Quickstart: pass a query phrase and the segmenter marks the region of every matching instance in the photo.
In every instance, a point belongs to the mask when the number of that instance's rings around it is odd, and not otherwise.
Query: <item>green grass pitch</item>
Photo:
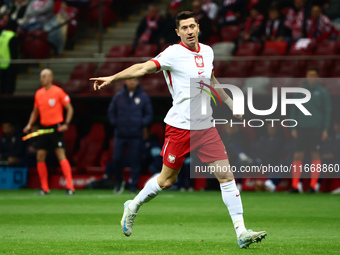
[[[262,193],[241,192],[246,227],[256,230],[267,230],[268,236],[261,243],[253,244],[247,249],[238,249],[235,233],[227,210],[222,201],[220,192],[194,192],[190,193],[172,192],[163,192],[155,199],[142,207],[136,219],[133,234],[129,237],[124,236],[120,228],[120,223],[124,201],[133,198],[130,194],[115,195],[110,191],[77,191],[75,196],[66,196],[62,190],[53,190],[49,196],[35,196],[33,190],[20,190],[16,191],[0,191],[0,254],[165,254],[276,254],[339,254],[340,248],[339,235],[340,223],[340,196],[325,194],[306,195],[308,194]]]

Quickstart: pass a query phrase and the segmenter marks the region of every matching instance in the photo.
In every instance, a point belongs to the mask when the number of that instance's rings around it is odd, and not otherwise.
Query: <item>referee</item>
[[[42,87],[35,92],[34,107],[27,125],[24,129],[24,133],[29,133],[32,125],[37,119],[40,114],[40,128],[45,129],[54,128],[56,131],[50,134],[43,135],[38,137],[37,146],[37,169],[41,185],[41,189],[38,194],[42,195],[46,195],[50,192],[48,184],[48,174],[45,161],[48,149],[53,146],[64,176],[66,180],[66,195],[74,195],[74,189],[72,181],[72,173],[70,164],[65,155],[64,140],[63,132],[67,130],[73,115],[73,108],[70,102],[69,96],[60,88],[52,84],[53,78],[53,72],[49,69],[43,69],[40,74],[40,79]],[[63,111],[64,107],[66,110],[66,119],[64,123]]]

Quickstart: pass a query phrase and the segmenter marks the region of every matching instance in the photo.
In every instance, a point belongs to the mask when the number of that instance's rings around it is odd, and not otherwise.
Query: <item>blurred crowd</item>
[[[249,42],[282,41],[295,42],[302,38],[308,38],[317,42],[325,40],[336,40],[339,34],[338,29],[340,25],[340,2],[335,0],[312,0],[308,1],[302,0],[226,0],[222,1],[204,0],[192,0],[189,5],[187,0],[172,0],[169,5],[166,13],[163,17],[158,7],[155,3],[150,5],[147,14],[141,22],[137,30],[135,45],[142,44],[172,44],[178,42],[178,37],[175,32],[175,18],[178,12],[184,9],[191,9],[195,14],[200,26],[199,42],[211,44],[221,39],[220,33],[222,28],[226,26],[237,26],[240,31],[239,42]]]

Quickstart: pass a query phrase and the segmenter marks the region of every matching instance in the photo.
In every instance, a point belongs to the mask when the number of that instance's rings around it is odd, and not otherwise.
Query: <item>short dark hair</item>
[[[178,13],[176,17],[176,25],[177,29],[179,28],[179,24],[181,20],[185,20],[190,18],[194,18],[195,22],[198,23],[197,18],[196,20],[195,14],[191,11],[182,11]]]
[[[306,71],[306,73],[310,71],[314,71],[318,74],[319,74],[319,70],[318,67],[314,66],[309,66]]]

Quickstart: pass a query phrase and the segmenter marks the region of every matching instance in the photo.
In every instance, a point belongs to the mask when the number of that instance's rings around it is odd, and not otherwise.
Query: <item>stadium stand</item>
[[[221,28],[220,33],[222,40],[222,41],[227,42],[233,41],[238,39],[240,34],[240,27],[236,25],[237,26],[225,26]]]

